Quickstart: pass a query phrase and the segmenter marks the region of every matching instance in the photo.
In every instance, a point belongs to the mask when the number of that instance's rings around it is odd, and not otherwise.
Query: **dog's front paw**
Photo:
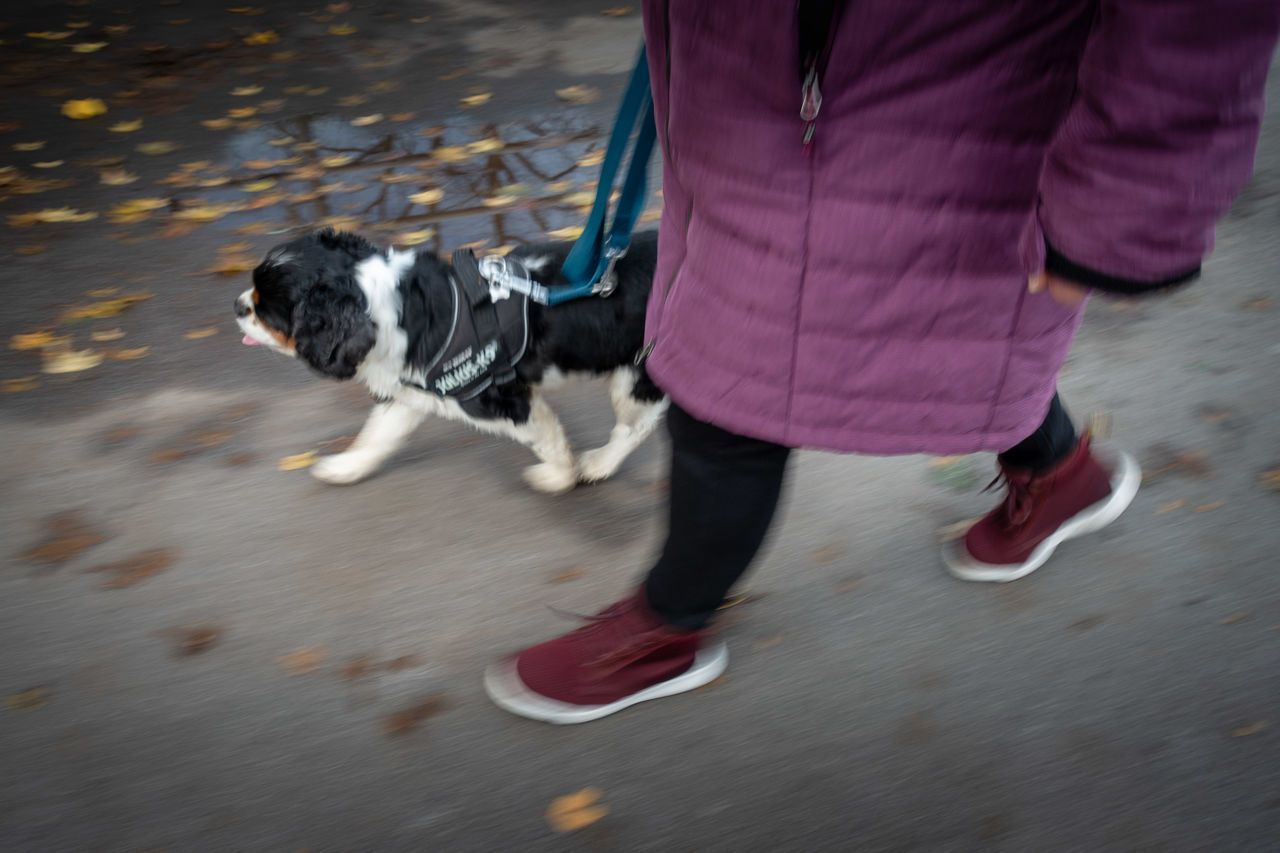
[[[579,478],[582,483],[594,483],[602,481],[614,475],[623,460],[613,447],[607,445],[602,447],[584,452],[579,456]]]
[[[572,468],[544,462],[526,468],[524,472],[524,478],[531,487],[538,491],[551,494],[557,494],[569,491],[577,484],[578,478],[576,473]]]
[[[324,457],[310,469],[313,476],[325,483],[336,485],[346,485],[356,483],[372,474],[378,467],[376,462],[360,454],[348,452]]]

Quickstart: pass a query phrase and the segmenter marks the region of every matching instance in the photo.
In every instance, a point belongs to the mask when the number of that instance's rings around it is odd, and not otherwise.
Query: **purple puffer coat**
[[[1134,291],[1193,272],[1212,244],[1212,226],[1250,175],[1262,111],[1264,83],[1280,22],[1277,0],[1040,0],[1036,2],[848,0],[833,33],[811,153],[803,151],[795,0],[645,0],[645,31],[665,173],[657,276],[648,316],[649,372],[692,415],[735,432],[790,445],[872,453],[955,453],[1008,449],[1039,426],[1082,312],[1026,290],[1028,275],[1044,267],[1046,238],[1059,262],[1093,285]]]

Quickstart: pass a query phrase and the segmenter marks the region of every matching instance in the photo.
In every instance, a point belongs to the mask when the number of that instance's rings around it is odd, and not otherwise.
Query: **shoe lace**
[[[1002,484],[1007,488],[1004,503],[1000,506],[1001,519],[1006,529],[1014,530],[1027,524],[1042,504],[1048,489],[1048,477],[1038,477],[1029,472],[1016,472],[1002,465],[999,473],[982,491],[987,492]]]

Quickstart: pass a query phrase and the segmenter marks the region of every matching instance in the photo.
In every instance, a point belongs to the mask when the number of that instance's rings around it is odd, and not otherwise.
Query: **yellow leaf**
[[[123,24],[121,25],[108,25],[104,26],[104,29],[108,34],[117,36],[127,34],[134,26],[130,24]]]
[[[59,40],[64,39],[72,35],[73,31],[41,31],[39,32],[30,32],[26,34],[28,37],[47,40]]]
[[[258,170],[262,170],[301,163],[301,158],[293,156],[290,157],[271,160],[265,159],[243,161],[243,165],[247,168]]]
[[[427,228],[418,231],[406,232],[397,235],[393,238],[393,242],[400,245],[412,246],[421,244],[432,238],[435,234],[435,229],[431,228]]]
[[[255,114],[257,111],[257,107],[246,107],[242,108],[234,108],[228,110],[228,117],[235,119],[240,119],[247,118]]]
[[[336,102],[338,106],[354,106],[362,104],[368,101],[369,97],[365,95],[356,94],[338,98]]]
[[[241,189],[246,192],[262,192],[275,186],[277,182],[275,179],[265,179],[263,180],[255,181],[244,184]]]
[[[330,34],[337,35],[349,35],[358,32],[356,28],[347,23],[331,25],[328,30]]]
[[[99,342],[109,342],[125,337],[125,332],[119,328],[114,329],[97,331],[92,332],[90,336],[92,341]]]
[[[346,165],[354,161],[354,155],[335,155],[320,159],[320,164],[327,168],[334,168]]]
[[[599,99],[600,91],[594,87],[580,84],[558,89],[554,92],[560,100],[579,105],[591,103]]]
[[[231,118],[223,118],[202,120],[201,124],[209,129],[220,130],[230,129],[234,124]]]
[[[144,122],[140,119],[135,120],[119,122],[113,125],[108,129],[112,132],[121,133],[133,132],[141,129]]]
[[[644,210],[638,218],[637,221],[638,224],[646,224],[660,220],[662,215],[662,209],[660,208],[652,208]]]
[[[102,363],[103,359],[101,355],[91,350],[83,350],[81,351],[70,351],[53,354],[46,358],[43,368],[45,373],[58,374],[78,372],[90,369]]]
[[[108,42],[84,42],[72,45],[72,50],[77,53],[87,54],[95,52],[107,46]]]
[[[21,351],[43,348],[63,339],[57,338],[50,332],[46,331],[15,334],[10,342],[10,349]]]
[[[268,140],[268,144],[274,146],[283,146],[288,145],[295,141],[293,137],[285,136],[287,137],[281,137]]]
[[[257,266],[257,259],[244,254],[234,253],[227,253],[219,256],[216,262],[202,272],[225,276],[238,275],[253,269]]]
[[[68,29],[81,29],[91,27],[91,22],[85,21],[79,21],[77,22],[66,22],[65,25]],[[80,3],[80,5],[87,5],[87,3]],[[72,5],[70,2],[68,5]]]
[[[579,167],[588,168],[600,165],[604,157],[604,150],[598,150],[593,152],[589,153],[578,159],[577,164]]]
[[[97,218],[97,212],[81,212],[75,209],[65,207],[63,208],[48,209],[26,214],[10,215],[9,220],[11,225],[19,227],[38,223],[73,222],[84,222]]]
[[[189,339],[200,339],[212,336],[217,333],[217,329],[214,327],[208,327],[206,328],[196,329],[189,331],[184,334],[184,338]]]
[[[559,181],[547,184],[545,187],[545,192],[556,194],[568,191],[575,186],[574,181]]]
[[[114,295],[119,292],[119,287],[108,287],[106,288],[100,288],[87,291],[87,295],[96,299],[105,298]]]
[[[415,116],[415,112],[401,112],[388,115],[389,120],[396,122],[401,122],[413,119]]]
[[[314,464],[318,461],[318,452],[315,450],[309,450],[305,452],[283,458],[277,463],[278,470],[285,471],[290,471],[299,470],[310,466]]]
[[[470,143],[466,147],[467,152],[473,154],[485,153],[500,150],[504,147],[504,143],[499,139],[495,137],[490,137]]]
[[[48,688],[41,686],[6,696],[6,707],[12,713],[23,713],[36,710],[43,707],[47,704],[49,693]]]
[[[62,318],[67,321],[103,318],[118,315],[135,303],[151,298],[151,294],[136,294],[117,298],[95,302],[87,305],[75,306],[67,310]]]
[[[278,657],[277,661],[289,676],[296,676],[312,672],[320,668],[324,662],[326,657],[324,649],[320,647],[307,647]]]
[[[248,16],[260,15],[264,13],[265,9],[258,7],[246,6],[244,7],[236,7],[228,8],[227,11],[236,14],[242,14]]]
[[[460,101],[460,105],[465,108],[480,106],[490,101],[492,94],[487,92],[464,97]]]
[[[1267,721],[1259,721],[1252,724],[1233,729],[1230,733],[1231,737],[1247,737],[1264,731],[1268,726]]]
[[[214,187],[223,185],[229,182],[230,178],[229,176],[219,176],[217,177],[202,179],[197,182],[197,185],[201,187]]]
[[[452,162],[458,162],[467,159],[469,155],[464,146],[443,146],[433,150],[430,155],[438,161],[447,163]]]
[[[0,389],[5,393],[16,393],[33,390],[40,385],[37,377],[31,376],[18,378],[4,380],[0,385]]]
[[[65,160],[55,160],[51,161],[46,161],[38,162],[31,164],[36,168],[55,168],[64,164]]]
[[[329,91],[329,87],[313,87],[305,90],[305,94],[309,96],[317,96],[325,94]]]
[[[16,248],[15,253],[20,256],[32,256],[42,254],[48,251],[49,247],[47,244],[35,244]]]
[[[250,96],[258,94],[263,91],[263,87],[258,85],[251,85],[247,86],[242,86],[233,89],[230,94],[234,96]]]
[[[222,203],[196,206],[180,210],[173,214],[175,218],[186,221],[205,222],[211,222],[240,209],[240,205],[236,203]]]
[[[411,23],[419,24],[428,22],[431,20],[431,16],[420,16],[422,17],[413,18],[409,19]]]
[[[377,93],[388,93],[397,91],[401,88],[400,84],[394,81],[385,80],[374,82],[367,87],[367,91]]]
[[[92,118],[107,112],[107,106],[101,99],[95,98],[82,99],[65,101],[61,108],[62,114],[73,119],[85,119]]]
[[[25,143],[16,143],[11,147],[16,151],[34,151],[42,149],[47,144],[44,140]]]
[[[547,236],[556,240],[573,240],[580,236],[583,231],[583,226],[571,226],[557,229],[547,232]]]
[[[138,175],[130,173],[123,169],[108,169],[100,172],[100,183],[107,185],[118,186],[130,184],[138,180]]]
[[[1280,490],[1280,468],[1270,470],[1259,473],[1259,484],[1263,487],[1272,490]]]
[[[150,348],[149,345],[132,349],[115,350],[107,355],[113,360],[136,360],[145,357]]]
[[[172,142],[166,141],[156,141],[138,144],[135,148],[138,152],[149,155],[160,155],[172,152],[178,149],[178,145]]]
[[[578,206],[588,206],[594,203],[595,193],[583,191],[569,194],[563,197],[562,201],[568,204]]]
[[[383,120],[384,116],[380,113],[370,114],[371,115],[362,116],[352,119],[350,123],[354,126],[361,127],[375,124]]]
[[[420,204],[433,204],[437,203],[443,199],[444,193],[443,189],[435,188],[412,194],[408,197],[410,201]]]
[[[279,36],[275,31],[271,30],[256,32],[244,37],[243,41],[249,45],[263,45],[275,43],[279,41]]]
[[[545,817],[552,829],[559,833],[566,833],[578,830],[597,822],[610,812],[607,806],[596,805],[603,793],[597,788],[590,787],[576,793],[556,798],[548,807]]]

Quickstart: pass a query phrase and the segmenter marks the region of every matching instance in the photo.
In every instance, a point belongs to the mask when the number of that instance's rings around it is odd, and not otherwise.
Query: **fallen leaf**
[[[97,218],[97,212],[82,212],[72,208],[65,208],[47,209],[26,214],[10,215],[9,219],[11,226],[20,227],[41,223],[84,222]]]
[[[169,199],[156,197],[144,197],[121,202],[113,206],[107,213],[109,221],[118,223],[138,221],[148,217],[152,212],[166,208],[170,205]]]
[[[111,126],[109,130],[116,133],[123,133],[134,132],[143,128],[143,122],[140,118],[135,120],[119,122]]]
[[[263,87],[259,85],[250,85],[233,88],[230,93],[233,96],[250,96],[258,94],[263,91]]]
[[[202,120],[201,124],[209,129],[218,130],[224,130],[233,127],[234,123],[232,119],[223,117],[214,119]]]
[[[602,10],[602,14],[609,16],[619,17],[627,15],[633,11],[633,7],[616,7]]]
[[[422,230],[400,233],[393,238],[393,244],[409,246],[419,245],[431,239],[436,234],[435,229],[431,228],[422,229]]]
[[[162,548],[142,552],[127,558],[98,566],[88,570],[89,573],[108,573],[113,576],[99,586],[99,589],[118,589],[134,586],[172,567],[177,558],[177,552],[172,549]]]
[[[125,333],[122,329],[118,328],[96,331],[92,332],[90,336],[92,341],[99,342],[110,342],[124,337]]]
[[[15,249],[15,254],[22,256],[33,256],[45,253],[50,247],[46,244],[35,244],[33,245],[23,246]]]
[[[104,29],[108,34],[117,36],[126,34],[133,28],[133,24],[122,24],[120,25],[108,25],[104,26]]]
[[[1221,507],[1225,504],[1225,500],[1218,500],[1213,502],[1195,507],[1190,511],[1194,513],[1201,513],[1213,511]]]
[[[348,164],[354,161],[355,155],[335,155],[320,159],[320,164],[326,168],[337,168]]]
[[[75,52],[85,54],[95,52],[107,46],[108,42],[83,42],[74,44],[70,48]]]
[[[111,360],[119,361],[136,360],[145,357],[149,351],[149,345],[131,349],[119,349],[104,353],[105,357]]]
[[[492,93],[486,92],[464,97],[459,101],[462,107],[467,108],[479,106],[489,102],[492,97]]]
[[[390,715],[384,720],[384,733],[390,736],[397,736],[410,733],[423,721],[442,712],[450,707],[445,694],[436,694],[419,700],[406,709]]]
[[[216,327],[205,327],[207,328],[194,329],[189,331],[184,334],[184,338],[189,339],[200,339],[210,337],[216,334],[218,330]]]
[[[1260,733],[1268,728],[1268,721],[1259,721],[1252,724],[1233,729],[1230,734],[1231,737],[1245,737]]]
[[[299,470],[310,466],[319,461],[317,451],[315,450],[309,450],[302,453],[289,456],[283,458],[276,464],[279,471],[290,471]]]
[[[160,155],[173,152],[179,148],[178,144],[168,141],[155,141],[153,142],[141,143],[135,146],[135,150],[141,153],[149,155]]]
[[[341,36],[348,35],[358,32],[356,28],[347,23],[331,25],[328,29],[328,33]]]
[[[1186,499],[1180,499],[1160,505],[1156,511],[1156,515],[1164,515],[1176,511],[1185,507],[1188,502]]]
[[[595,804],[603,797],[603,791],[594,787],[587,787],[576,793],[554,799],[548,807],[545,816],[548,823],[554,831],[562,834],[579,830],[599,821],[609,813],[609,807]]]
[[[301,162],[301,158],[294,156],[288,158],[249,160],[243,161],[243,165],[247,168],[258,170],[263,170],[283,166],[296,164]]]
[[[321,647],[306,647],[278,657],[277,661],[289,676],[297,676],[316,671],[322,666],[326,658],[325,650]]]
[[[257,112],[257,108],[250,106],[251,107],[233,108],[229,109],[227,114],[230,118],[237,119],[247,118],[253,115]]]
[[[389,120],[396,122],[401,122],[410,120],[414,118],[416,114],[413,112],[401,112],[397,113],[393,113],[388,116]]]
[[[1271,490],[1280,490],[1280,468],[1270,470],[1259,473],[1259,484],[1264,488]]]
[[[257,181],[250,182],[241,186],[241,189],[246,192],[261,192],[276,186],[277,182],[275,179],[264,179]]]
[[[1248,612],[1241,612],[1219,620],[1219,624],[1226,625],[1236,624],[1241,622],[1248,621],[1252,616],[1252,614]]]
[[[592,103],[598,100],[600,95],[599,89],[581,84],[555,90],[555,95],[561,100],[577,105]]]
[[[440,188],[434,188],[408,195],[409,200],[416,203],[426,205],[437,203],[443,199],[444,195],[444,190]]]
[[[778,633],[757,640],[753,645],[753,650],[758,652],[773,648],[781,644],[785,639],[785,634]]]
[[[557,229],[547,232],[547,236],[554,240],[573,240],[580,236],[583,231],[583,226],[568,226],[566,227]]]
[[[244,43],[255,46],[260,45],[272,44],[279,41],[279,35],[273,30],[268,30],[252,33],[243,39]]]
[[[191,656],[202,653],[210,649],[221,639],[222,631],[219,627],[212,625],[201,625],[197,626],[187,626],[176,629],[170,633],[176,641],[174,651],[177,656]]]
[[[356,94],[337,98],[336,104],[343,107],[350,106],[357,106],[369,101],[369,97],[361,94]]]
[[[1247,311],[1258,312],[1263,312],[1270,311],[1274,304],[1274,298],[1267,296],[1255,296],[1246,300],[1240,304],[1240,308]]]
[[[828,566],[838,562],[846,556],[848,552],[847,548],[844,544],[833,542],[825,545],[811,552],[809,556],[811,561],[818,566]]]
[[[354,126],[361,127],[373,125],[383,120],[384,116],[379,113],[362,116],[352,119],[350,123]]]
[[[59,513],[49,517],[43,522],[45,539],[19,556],[20,560],[40,564],[61,563],[76,558],[86,551],[110,538],[84,520],[82,512],[77,510]]]
[[[29,32],[25,34],[31,38],[49,40],[59,40],[64,39],[72,35],[73,31],[41,31],[37,32]]]
[[[118,315],[131,306],[137,303],[151,298],[151,294],[134,294],[126,296],[90,303],[86,305],[74,306],[63,313],[63,320],[67,321],[74,320],[103,318]]]
[[[63,115],[73,119],[85,119],[92,118],[107,112],[107,106],[101,99],[95,98],[68,100],[62,105],[61,110]]]
[[[40,709],[47,704],[50,694],[50,689],[42,685],[6,696],[6,708],[11,713],[25,713]]]
[[[40,386],[37,377],[31,376],[23,377],[3,380],[0,384],[0,392],[7,393],[18,393],[33,390]]]
[[[343,14],[351,9],[351,2],[340,2],[327,5],[326,7],[326,11],[334,15]]]
[[[313,87],[305,90],[305,94],[308,96],[317,96],[325,94],[329,91],[329,87]]]
[[[431,151],[431,156],[438,161],[448,163],[466,160],[470,155],[465,146],[442,146]]]
[[[574,568],[553,574],[547,581],[551,583],[562,583],[572,581],[588,575],[588,571],[583,568]]]
[[[544,188],[545,192],[553,194],[560,194],[574,188],[575,184],[572,180],[565,180],[546,184]]]
[[[39,349],[52,345],[56,342],[66,341],[70,339],[55,337],[52,332],[46,331],[33,332],[16,334],[10,338],[9,349],[20,351]]]
[[[470,154],[478,154],[501,150],[505,147],[504,143],[496,137],[489,137],[467,144],[466,151]]]
[[[33,167],[45,169],[50,168],[55,168],[64,164],[65,160],[55,160],[51,161],[46,161],[36,162],[32,164]]]
[[[240,14],[248,16],[262,15],[266,10],[260,7],[245,6],[243,7],[236,7],[228,8],[227,11],[236,14]]]
[[[593,204],[595,197],[595,192],[591,191],[582,191],[565,195],[561,200],[565,203],[576,206],[585,207]]]
[[[204,222],[211,222],[221,218],[228,214],[242,209],[241,204],[236,202],[202,205],[181,209],[173,214],[174,218],[185,221]]]
[[[409,19],[411,23],[419,24],[424,23],[431,21],[431,16],[420,16],[422,17],[411,18]]]
[[[54,374],[61,374],[79,372],[93,368],[101,364],[104,359],[101,355],[91,350],[84,350],[75,352],[70,351],[53,354],[46,357],[42,368],[45,373]]]
[[[12,145],[13,150],[18,151],[34,151],[39,150],[45,147],[46,143],[44,140],[25,143],[16,143]]]
[[[588,153],[577,160],[577,166],[584,168],[589,168],[597,166],[603,162],[604,154],[604,150],[599,150]]]

